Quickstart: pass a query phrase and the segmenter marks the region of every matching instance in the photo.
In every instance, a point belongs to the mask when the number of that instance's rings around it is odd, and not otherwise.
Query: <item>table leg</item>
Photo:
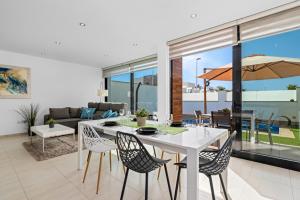
[[[83,143],[82,139],[83,140],[82,136],[83,128],[83,127],[79,122],[78,127],[78,170],[81,170],[83,167],[83,163],[82,159],[83,155],[82,149],[83,147]]]
[[[228,193],[228,180],[227,182],[228,178],[228,166],[223,172],[221,175],[223,180],[225,189],[226,189],[228,198],[231,199],[229,194]],[[219,140],[219,146],[220,144],[219,148],[221,148],[224,144],[226,141],[228,137],[228,135],[227,135],[223,137]],[[220,190],[223,197],[224,197],[224,193],[221,184],[220,186]]]
[[[199,186],[199,151],[194,149],[191,149],[187,151],[187,200],[195,200],[199,199],[199,194],[198,190]]]

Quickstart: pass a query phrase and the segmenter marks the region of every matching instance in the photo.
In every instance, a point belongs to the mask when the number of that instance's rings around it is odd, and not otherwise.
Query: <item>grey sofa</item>
[[[88,119],[82,119],[80,118],[81,112],[81,108],[75,108],[67,107],[65,108],[49,108],[49,114],[44,115],[44,124],[46,124],[49,119],[52,118],[59,124],[61,124],[75,129],[77,134],[78,126],[78,122]],[[87,104],[89,108],[96,108],[96,111],[93,116],[93,119],[101,119],[102,115],[105,111],[110,110],[118,112],[122,109],[124,109],[126,113],[127,109],[127,104],[123,103],[99,103],[91,102]]]

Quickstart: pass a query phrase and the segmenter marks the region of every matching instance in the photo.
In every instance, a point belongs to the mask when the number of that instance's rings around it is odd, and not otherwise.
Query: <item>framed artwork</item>
[[[12,99],[15,98],[30,98],[31,96],[31,79],[30,68],[13,66],[0,64],[0,98]]]

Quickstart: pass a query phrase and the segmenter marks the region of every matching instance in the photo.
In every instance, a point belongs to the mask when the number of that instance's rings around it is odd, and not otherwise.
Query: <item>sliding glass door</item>
[[[242,47],[242,108],[243,112],[242,117],[242,151],[254,154],[298,162],[300,162],[300,134],[299,130],[300,102],[300,29],[291,31],[243,42]],[[254,128],[251,122],[251,116],[255,118]]]
[[[126,103],[128,104],[128,108],[130,108],[131,103],[130,98],[131,94],[130,89],[130,73],[122,73],[124,74],[113,75],[107,78],[108,97],[108,101],[111,102],[119,102]]]
[[[147,109],[150,114],[157,113],[157,76],[156,57],[147,60],[125,65],[121,65],[120,67],[109,68],[103,71],[105,78],[105,87],[108,91],[107,102],[116,102],[127,103],[130,113],[135,113],[137,109],[143,108]]]
[[[134,74],[134,98],[135,110],[137,110],[143,108],[147,109],[150,113],[157,112],[157,69],[158,68],[154,67],[153,68],[149,68],[135,71]]]

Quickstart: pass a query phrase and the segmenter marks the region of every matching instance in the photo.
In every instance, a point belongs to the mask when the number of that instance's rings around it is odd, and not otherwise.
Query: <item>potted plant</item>
[[[30,134],[30,130],[31,126],[34,126],[35,124],[36,119],[39,111],[39,105],[37,104],[30,104],[30,106],[27,106],[23,105],[17,110],[15,111],[22,117],[22,121],[21,122],[26,124],[27,126],[27,132],[29,136]]]
[[[56,122],[53,118],[50,118],[47,122],[47,123],[49,126],[49,128],[54,128],[54,126]]]
[[[146,120],[149,114],[149,113],[145,108],[141,108],[143,109],[139,109],[136,113],[137,123],[138,126],[145,126],[146,124]]]

